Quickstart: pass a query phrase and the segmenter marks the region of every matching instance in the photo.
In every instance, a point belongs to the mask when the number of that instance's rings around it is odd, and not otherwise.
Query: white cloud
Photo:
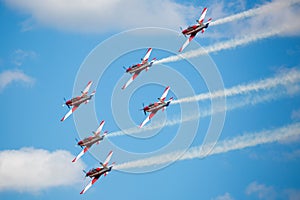
[[[172,0],[158,0],[154,1],[150,0],[133,0],[129,1],[113,0],[75,0],[71,1],[67,0],[46,0],[42,1],[38,0],[29,0],[25,1],[21,0],[5,0],[7,5],[20,11],[23,13],[30,15],[29,19],[34,19],[39,24],[44,25],[64,30],[79,32],[107,32],[113,30],[122,30],[130,28],[153,26],[172,28],[177,28],[185,24],[185,18],[195,10],[192,6],[179,4]]]
[[[300,198],[300,191],[299,189],[291,188],[279,189],[281,188],[275,188],[272,186],[268,186],[264,184],[262,184],[255,182],[251,182],[246,189],[246,194],[249,195],[257,195],[258,199],[263,199],[267,200],[280,199],[295,200],[299,200]]]
[[[260,184],[256,182],[251,182],[246,189],[246,194],[249,195],[253,195],[253,194],[257,195],[259,199],[271,200],[276,199],[276,192],[274,188],[270,186],[267,186],[263,184]]]
[[[234,200],[234,198],[227,192],[223,195],[218,196],[215,198],[212,199],[214,200]]]
[[[293,110],[291,116],[292,120],[300,120],[300,109],[296,110]]]
[[[34,22],[39,25],[75,32],[96,33],[125,30],[129,28],[146,27],[152,26],[170,28],[178,30],[178,26],[186,26],[187,20],[190,23],[198,17],[203,8],[189,4],[176,3],[175,0],[133,0],[129,1],[113,0],[76,0],[72,1],[64,0],[46,0],[42,1],[36,0],[29,0],[25,1],[19,0],[4,0],[8,6],[18,10],[22,13],[29,15],[22,25],[22,30],[27,30],[32,28]],[[286,1],[274,0],[259,7],[238,13],[235,10],[244,10],[245,6],[245,2],[241,0],[239,1],[218,1],[209,5],[209,16],[218,22],[214,24],[222,24],[221,21],[232,22],[241,19],[246,19],[241,22],[233,23],[230,27],[226,27],[226,32],[228,37],[232,37],[232,34],[239,35],[243,35],[246,33],[256,33],[263,29],[264,30],[284,29],[284,34],[291,35],[298,35],[300,32],[300,21],[296,20],[300,11],[300,7],[293,2],[300,2],[297,0],[288,0]],[[232,12],[232,10],[236,13],[231,16],[228,11]],[[219,35],[212,30],[211,35]]]
[[[6,87],[13,82],[20,82],[31,85],[32,84],[34,83],[34,79],[27,75],[22,72],[23,71],[17,70],[8,70],[1,73],[0,74],[0,91],[1,91]]]
[[[41,190],[53,187],[74,185],[82,180],[82,169],[84,169],[84,165],[81,160],[75,164],[71,162],[74,156],[67,151],[59,150],[52,152],[46,151],[48,150],[29,148],[23,148],[19,150],[8,150],[0,151],[0,191],[7,190],[12,190],[22,192],[37,192]]]
[[[269,31],[272,32],[280,30],[280,36],[300,35],[300,22],[296,20],[299,12],[300,12],[299,0],[274,0],[269,2],[263,1],[266,3],[259,5],[253,7],[252,9],[244,10],[242,3],[238,3],[241,5],[240,8],[234,9],[230,7],[228,2],[226,1],[217,2],[217,5],[212,5],[213,15],[214,19],[210,26],[217,25],[226,24],[225,26],[215,27],[211,27],[210,34],[207,34],[203,37],[209,37],[214,36],[212,38],[216,39],[225,38],[240,37],[245,35],[254,34],[258,34]],[[238,10],[243,10],[245,11],[236,11]],[[226,31],[226,34],[223,33]]]
[[[17,66],[21,66],[26,59],[32,59],[36,58],[37,54],[33,51],[27,51],[20,49],[16,49],[18,50],[15,50],[12,56],[12,62]]]
[[[285,191],[284,189],[285,199],[292,200],[299,200],[300,198],[300,190],[294,189],[286,189]]]
[[[296,20],[300,11],[299,0],[289,0],[285,1],[279,0],[273,0],[273,1],[262,6],[258,9],[255,10],[259,11],[252,16],[252,17],[245,21],[243,21],[236,27],[241,30],[240,34],[244,34],[261,32],[261,30],[268,31],[273,31],[278,29],[282,31],[280,34],[284,36],[289,35],[300,35],[300,21]]]

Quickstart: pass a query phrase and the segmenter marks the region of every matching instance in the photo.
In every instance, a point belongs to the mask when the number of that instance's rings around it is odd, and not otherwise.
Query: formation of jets
[[[163,111],[169,106],[173,99],[173,97],[166,101],[166,98],[171,87],[167,86],[164,91],[162,95],[157,102],[149,104],[148,106],[143,106],[142,110],[146,116],[148,111],[149,114],[145,120],[141,123],[139,127],[142,128],[148,123],[159,110]],[[106,121],[102,120],[97,130],[93,132],[93,135],[78,141],[77,145],[81,147],[82,151],[71,161],[75,162],[81,158],[94,144],[99,144],[105,137],[108,131],[106,131],[101,134],[105,122]],[[64,99],[65,101],[64,106],[68,106],[69,110],[66,114],[61,120],[62,121],[66,120],[82,103],[87,104],[92,98],[95,95],[96,91],[90,92],[92,93],[88,95],[91,86],[93,82],[89,81],[83,91],[81,91],[81,95],[73,98],[69,100]],[[114,164],[113,162],[109,167],[108,165],[114,152],[110,151],[104,163],[100,162],[100,167],[91,169],[87,172],[84,171],[86,177],[90,177],[92,180],[79,194],[84,194],[102,175],[106,176],[112,169]],[[132,66],[126,69],[126,73],[133,75],[122,87],[123,90],[127,88],[140,73],[144,70],[148,71],[151,66],[153,65],[157,58],[153,58],[149,63],[149,58],[153,48],[149,48],[139,64],[132,65]],[[204,24],[204,19],[208,8],[204,8],[199,19],[195,25],[190,26],[181,32],[184,36],[189,35],[189,37],[187,40],[179,50],[179,52],[182,52],[196,35],[200,31],[204,33],[212,19],[211,18]]]

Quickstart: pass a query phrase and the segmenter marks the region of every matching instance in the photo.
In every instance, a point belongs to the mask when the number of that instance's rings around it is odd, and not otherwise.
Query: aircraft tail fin
[[[170,106],[169,105],[173,99],[173,97],[171,97],[168,101],[166,106]]]
[[[204,33],[205,31],[208,27],[212,20],[212,18],[210,18],[206,23],[204,28],[203,28],[201,32]]]
[[[96,92],[97,91],[93,91],[90,95],[90,96],[94,96]]]

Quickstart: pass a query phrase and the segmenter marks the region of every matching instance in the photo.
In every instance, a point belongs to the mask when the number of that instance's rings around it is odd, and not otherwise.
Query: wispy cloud
[[[59,150],[52,152],[43,149],[25,148],[17,150],[8,150],[0,151],[0,191],[8,190],[12,190],[20,192],[32,192],[34,193],[47,188],[63,186],[70,186],[82,181],[82,170],[85,167],[81,160],[75,164],[71,162],[74,156],[67,151]]]
[[[17,49],[17,51],[16,49],[12,55],[12,60],[13,64],[15,64],[17,66],[21,66],[26,59],[32,59],[36,58],[37,55],[36,52],[32,51],[26,51],[21,49]]]
[[[281,13],[286,12],[286,9],[289,9],[290,6],[300,1],[298,0],[287,0],[285,1],[273,1],[260,6],[256,8],[250,9],[240,13],[234,14],[230,16],[218,19],[214,21],[210,24],[210,26],[219,25],[227,23],[234,21],[239,20],[264,14],[264,15],[268,14],[269,15],[274,13],[278,14]]]
[[[296,110],[293,110],[291,116],[292,120],[299,121],[300,119],[300,109]]]
[[[286,196],[286,199],[291,200],[299,200],[300,194],[300,190],[298,189],[285,189],[283,192],[284,196]]]
[[[70,4],[67,0],[57,1],[46,0],[42,2],[37,0],[29,0],[25,2],[20,0],[5,0],[7,5],[31,16],[22,23],[22,31],[27,30],[32,28],[33,24],[47,26],[58,29],[76,32],[93,33],[100,33],[104,32],[125,30],[129,28],[148,27],[156,27],[173,28],[177,30],[179,26],[183,26],[200,14],[202,8],[197,5],[196,6],[186,3],[182,4],[172,0],[159,0],[155,1],[147,0],[136,0],[126,1],[110,0],[112,1],[98,0],[92,1],[87,4],[84,1],[76,0]],[[263,29],[268,29],[274,27],[278,28],[278,21],[282,21],[279,27],[288,25],[293,27],[293,29],[283,29],[285,33],[299,33],[300,26],[296,19],[300,9],[296,6],[292,6],[299,0],[292,0],[284,1],[274,0],[274,1],[246,11],[222,18],[216,19],[220,15],[217,13],[225,13],[220,6],[211,6],[211,11],[212,17],[216,20],[210,25],[219,25],[247,18],[250,19],[241,26],[236,26],[235,33],[240,33],[244,34],[247,32],[253,33]],[[231,6],[234,3],[225,1],[225,3]],[[219,0],[216,5],[220,4]],[[239,3],[242,7],[243,3]]]
[[[255,133],[246,134],[244,135],[238,136],[232,139],[229,139],[218,142],[211,151],[207,154],[206,146],[201,146],[193,147],[186,151],[181,150],[161,155],[135,161],[131,161],[121,164],[115,166],[115,169],[142,168],[141,167],[160,165],[165,163],[198,158],[202,158],[205,156],[209,156],[217,154],[226,153],[230,151],[238,150],[259,145],[269,143],[278,142],[285,139],[293,136],[300,135],[300,123],[295,123],[280,128],[267,130]]]
[[[246,194],[249,195],[257,195],[259,199],[270,200],[275,200],[277,195],[275,189],[273,187],[264,185],[265,184],[260,184],[256,182],[251,182],[246,189]]]
[[[223,195],[217,196],[218,197],[211,199],[214,200],[234,200],[234,198],[227,192]]]
[[[259,183],[256,181],[254,181],[247,186],[245,193],[249,196],[257,196],[258,199],[266,200],[285,199],[294,200],[298,200],[300,196],[300,191],[299,189],[289,188],[284,189],[278,188],[261,183]]]
[[[284,1],[280,0],[273,0],[262,5],[258,5],[252,9],[246,10],[242,12],[230,15],[229,13],[235,12],[242,9],[234,9],[230,7],[228,2],[226,1],[222,3],[218,1],[217,5],[212,5],[212,10],[217,7],[217,11],[213,11],[213,15],[214,21],[210,24],[211,26],[218,25],[226,24],[226,26],[213,27],[209,30],[210,34],[205,34],[204,37],[208,37],[216,39],[225,38],[240,37],[244,35],[250,35],[265,32],[272,31],[277,28],[281,29],[279,36],[298,35],[300,34],[300,23],[294,20],[297,16],[300,11],[299,0],[288,0]],[[278,21],[285,22],[278,26]],[[283,26],[287,27],[283,29],[280,28]],[[224,29],[227,32],[224,35]],[[218,18],[214,16],[222,16]],[[228,12],[228,7],[230,9]]]
[[[19,82],[24,83],[28,85],[32,85],[34,83],[34,79],[26,74],[19,70],[7,70],[0,73],[0,92],[4,89],[10,84],[14,82]]]
[[[298,15],[300,11],[299,0],[288,0],[284,1],[280,0],[273,0],[272,2],[267,4],[259,8],[258,14],[255,14],[248,20],[242,25],[239,28],[241,35],[249,32],[252,33],[256,32],[262,29],[266,31],[271,31],[275,29],[281,29],[280,34],[281,36],[294,35],[300,35],[300,22],[294,20]],[[282,25],[278,28],[278,22],[283,21]]]

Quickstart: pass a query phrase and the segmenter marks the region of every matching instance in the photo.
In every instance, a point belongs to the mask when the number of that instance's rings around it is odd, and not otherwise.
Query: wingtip
[[[75,158],[71,161],[74,162],[76,161],[76,158]]]
[[[80,193],[80,194],[84,194],[84,190],[83,189]]]

